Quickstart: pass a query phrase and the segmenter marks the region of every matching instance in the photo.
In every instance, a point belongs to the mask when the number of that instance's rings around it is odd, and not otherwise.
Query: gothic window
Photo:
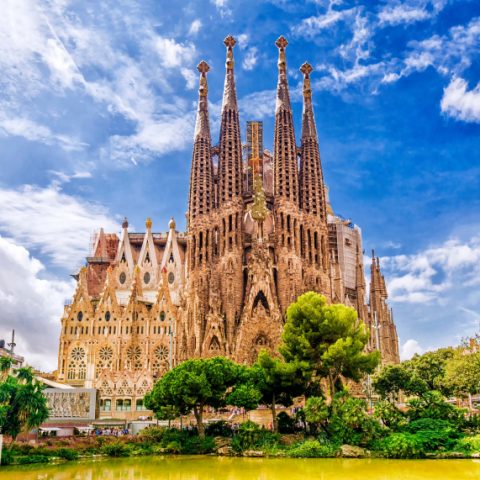
[[[159,346],[156,348],[154,353],[156,358],[157,359],[161,361],[169,359],[168,358],[168,351],[167,347],[162,345],[163,346]]]
[[[151,277],[149,272],[146,272],[144,275],[144,283],[147,284],[150,282]]]
[[[174,263],[174,258],[173,253],[170,254],[169,263]]]
[[[135,346],[131,345],[127,350],[127,357],[131,360],[139,360],[141,356],[141,349],[139,346]]]
[[[209,350],[213,353],[220,352],[221,347],[218,339],[215,335],[210,342]]]
[[[78,321],[82,321],[83,319],[83,312],[79,311],[77,314],[77,319]]]
[[[170,272],[168,275],[168,280],[169,284],[173,284],[175,280],[175,276],[173,272]]]
[[[111,317],[111,314],[108,310],[105,314],[105,321],[108,321],[106,322],[110,321]]]
[[[165,312],[163,311],[161,311],[159,317],[160,321],[164,322],[163,321],[165,320],[166,316]]]
[[[67,378],[70,380],[71,380],[75,379],[76,367],[76,363],[72,361],[71,361],[68,366]]]
[[[121,272],[120,276],[119,277],[119,281],[121,285],[125,284],[126,280],[126,274],[125,272]]]
[[[258,346],[266,346],[268,345],[268,341],[265,335],[261,334],[259,335],[258,335],[255,341],[255,345]]]
[[[78,372],[78,378],[82,380],[84,380],[86,377],[86,365],[84,361],[82,361],[79,363]]]
[[[76,347],[72,350],[71,355],[72,358],[75,362],[83,360],[85,356],[85,351],[83,348],[79,347]]]
[[[149,262],[150,264],[150,260],[149,253],[148,250],[145,257],[145,262]]]

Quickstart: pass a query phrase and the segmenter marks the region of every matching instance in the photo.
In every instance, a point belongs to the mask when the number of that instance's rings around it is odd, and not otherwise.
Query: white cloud
[[[191,23],[188,34],[192,36],[196,35],[199,32],[202,25],[202,21],[201,23],[200,19],[196,19]]]
[[[249,35],[245,33],[239,34],[236,38],[238,45],[241,50],[245,49],[248,45],[249,39]]]
[[[0,128],[3,132],[4,135],[19,136],[31,141],[35,141],[49,145],[57,145],[67,151],[82,150],[86,145],[86,144],[67,135],[53,133],[48,126],[39,124],[28,118],[17,117],[13,118],[7,118],[0,113]]]
[[[337,10],[333,10],[333,5],[337,2],[330,2],[326,13],[304,19],[297,25],[292,28],[293,33],[297,35],[309,38],[314,37],[331,28],[340,22],[352,16],[356,12],[355,8],[339,11]]]
[[[254,92],[245,96],[239,100],[239,108],[242,116],[246,118],[251,118],[260,119],[271,116],[273,110],[275,110],[276,90],[265,90],[263,91]]]
[[[249,48],[244,57],[242,64],[243,69],[247,70],[248,71],[252,70],[255,66],[257,62],[258,58],[258,50],[256,47],[252,47],[250,48]]]
[[[120,228],[104,207],[65,194],[55,185],[44,188],[26,185],[18,189],[0,189],[0,231],[14,239],[16,243],[26,246],[29,250],[36,249],[41,253],[48,256],[52,261],[56,265],[71,269],[77,268],[80,260],[88,254],[89,243],[91,235],[100,227],[104,227],[106,231],[117,232]]]
[[[413,339],[409,339],[401,346],[401,350],[400,355],[401,360],[407,360],[411,358],[416,354],[420,354],[424,353],[424,349],[422,348],[417,340]]]
[[[194,89],[197,83],[197,76],[192,70],[185,68],[181,68],[181,73],[185,80],[188,89]]]
[[[408,24],[429,19],[431,14],[423,8],[415,8],[417,7],[401,4],[393,6],[386,6],[379,12],[378,17],[381,25],[391,25]]]
[[[480,82],[472,90],[468,90],[467,82],[461,78],[453,78],[449,85],[445,88],[441,102],[441,111],[447,115],[456,119],[471,122],[480,122]]]
[[[41,369],[50,370],[56,368],[60,319],[62,314],[64,301],[72,296],[75,286],[75,282],[41,277],[44,272],[44,267],[40,261],[32,257],[25,248],[16,244],[12,239],[0,237],[0,307],[0,323],[2,327],[1,336],[9,338],[10,330],[16,329],[16,353],[24,355],[27,363]]]
[[[183,64],[191,62],[193,60],[195,53],[195,47],[192,45],[185,45],[181,43],[178,43],[173,39],[158,36],[154,40],[154,45],[159,55],[162,66],[169,68],[176,68]]]
[[[408,255],[399,255],[381,258],[387,274],[390,299],[395,302],[412,303],[433,303],[440,304],[448,300],[446,293],[460,282],[466,286],[480,278],[480,237],[474,237],[464,244],[459,239],[452,239],[439,246],[434,246],[416,254]]]

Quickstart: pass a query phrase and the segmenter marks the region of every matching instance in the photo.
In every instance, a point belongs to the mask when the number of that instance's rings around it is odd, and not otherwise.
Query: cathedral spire
[[[206,61],[202,61],[198,64],[197,68],[200,73],[199,92],[199,97],[194,139],[194,145],[192,158],[189,203],[189,222],[191,222],[200,215],[209,213],[213,206],[214,195],[213,186],[213,168],[211,156],[211,141],[208,110],[208,88],[206,75],[210,68]]]
[[[310,75],[313,69],[309,63],[305,63],[301,66],[300,70],[304,76],[303,91],[304,104],[303,110],[301,146],[300,179],[299,178],[300,197],[300,207],[305,211],[321,217],[322,221],[326,221],[326,208],[325,193],[319,148],[312,103],[312,96],[310,80]]]
[[[298,204],[298,179],[297,156],[292,114],[289,95],[286,64],[285,49],[288,43],[282,35],[276,40],[276,45],[279,50],[278,67],[278,78],[274,140],[274,187],[276,196],[287,199]]]
[[[230,35],[225,38],[224,43],[226,47],[226,71],[222,109],[219,145],[219,162],[218,166],[219,190],[219,205],[223,204],[235,198],[240,198],[242,194],[243,175],[242,168],[242,150],[240,134],[240,126],[235,86],[233,48],[236,43],[235,39]]]

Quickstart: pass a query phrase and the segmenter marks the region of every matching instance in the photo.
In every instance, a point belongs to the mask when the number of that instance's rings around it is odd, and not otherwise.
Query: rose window
[[[127,357],[131,360],[140,360],[140,359],[142,352],[140,347],[138,346],[130,346],[127,350]]]
[[[160,346],[155,349],[155,357],[160,360],[166,360],[168,357],[168,351],[167,347],[163,346]]]
[[[76,347],[72,350],[71,355],[72,359],[75,361],[81,361],[85,356],[85,351],[83,348],[79,347]]]
[[[113,352],[111,348],[109,347],[102,347],[100,350],[99,355],[101,360],[107,362],[111,360],[113,356]]]

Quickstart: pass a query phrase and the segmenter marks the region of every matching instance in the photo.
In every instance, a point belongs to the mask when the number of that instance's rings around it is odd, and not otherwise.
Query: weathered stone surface
[[[345,444],[340,447],[340,455],[341,457],[350,458],[360,458],[368,456],[368,451],[360,447],[346,444]]]

